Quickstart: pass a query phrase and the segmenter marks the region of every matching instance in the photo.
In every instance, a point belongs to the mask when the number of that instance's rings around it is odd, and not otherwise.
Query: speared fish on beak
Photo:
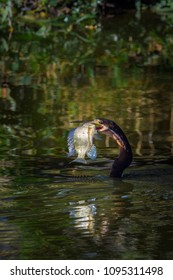
[[[87,162],[85,159],[86,154],[90,159],[95,160],[97,156],[96,146],[93,143],[93,138],[97,136],[97,131],[94,124],[91,122],[86,122],[84,123],[78,127],[71,130],[68,135],[67,139],[69,154],[68,152],[68,157],[75,156],[73,155],[77,154],[77,158],[71,162],[76,162],[86,164]]]

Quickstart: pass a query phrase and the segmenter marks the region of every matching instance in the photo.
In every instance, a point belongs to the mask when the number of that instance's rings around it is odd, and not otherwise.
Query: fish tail
[[[78,163],[87,164],[87,161],[83,158],[77,158],[70,163]]]

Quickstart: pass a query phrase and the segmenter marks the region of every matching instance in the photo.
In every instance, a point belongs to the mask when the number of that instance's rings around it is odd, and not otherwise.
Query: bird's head
[[[126,136],[122,130],[116,123],[111,120],[100,118],[92,121],[91,123],[95,125],[97,131],[110,137],[117,143],[120,149],[120,153],[118,158],[116,159],[115,160],[112,166],[110,176],[113,177],[121,177],[123,170],[129,166],[132,160],[132,152],[131,147]]]
[[[117,142],[117,143],[121,148],[126,149],[126,145],[128,142],[127,138],[126,137],[121,129],[116,123],[111,120],[100,118],[95,120],[91,122],[95,125],[97,131],[108,136]]]
[[[113,121],[107,119],[99,118],[100,119],[96,119],[91,122],[95,125],[97,131],[98,131],[105,134],[109,133],[109,130],[112,130],[115,124]]]

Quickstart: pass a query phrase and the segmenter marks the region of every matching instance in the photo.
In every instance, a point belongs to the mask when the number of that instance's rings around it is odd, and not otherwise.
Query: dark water
[[[9,41],[9,49],[1,51],[3,55],[1,61],[0,122],[0,259],[173,259],[173,253],[173,104],[173,94],[172,71],[152,66],[139,67],[127,69],[118,67],[96,67],[93,61],[81,68],[77,66],[68,73],[58,67],[59,60],[56,47],[56,40],[52,40],[49,44],[38,41],[23,40],[19,35]],[[117,146],[110,140],[103,137],[102,141],[95,141],[98,149],[98,157],[96,161],[88,161],[87,166],[79,165],[67,165],[72,160],[67,158],[67,148],[66,139],[68,131],[75,126],[71,121],[93,119],[97,117],[104,117],[116,121],[122,128],[126,134],[132,146],[134,157],[133,163],[125,172],[122,180],[114,180],[109,177],[109,170],[113,160],[118,154]]]

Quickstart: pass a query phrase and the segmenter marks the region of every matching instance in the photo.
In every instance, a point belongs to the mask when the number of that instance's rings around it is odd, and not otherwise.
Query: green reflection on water
[[[162,155],[172,153],[172,82],[170,78],[162,73],[153,72],[147,73],[143,72],[139,75],[134,73],[122,74],[121,78],[125,81],[126,85],[123,84],[118,87],[113,84],[114,77],[108,75],[105,81],[103,74],[95,76],[95,85],[90,84],[80,83],[74,86],[67,84],[57,91],[56,87],[49,89],[49,84],[46,85],[46,91],[44,83],[41,88],[17,86],[12,87],[8,93],[6,88],[2,88],[1,93],[1,150],[12,154],[45,155],[54,155],[58,152],[63,153],[66,157],[66,140],[67,132],[76,125],[72,123],[73,120],[88,120],[97,117],[103,117],[115,120],[123,129],[129,138],[134,150],[137,155],[148,154],[152,156],[160,154],[160,149],[162,149]],[[106,142],[107,146],[112,143]],[[16,104],[12,108],[12,103]],[[103,145],[103,141],[102,143],[97,145]]]

